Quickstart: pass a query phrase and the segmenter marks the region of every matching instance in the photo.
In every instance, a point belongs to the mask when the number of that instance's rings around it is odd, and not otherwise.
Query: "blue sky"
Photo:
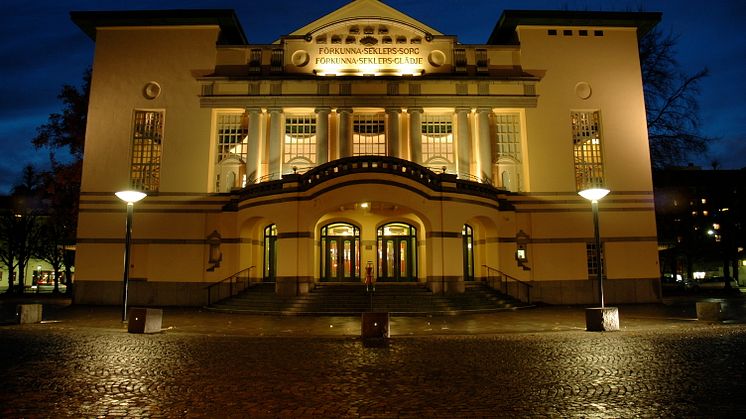
[[[174,0],[129,0],[125,2],[110,0],[5,0],[0,18],[0,55],[2,59],[0,93],[0,194],[7,192],[20,177],[21,169],[28,163],[44,168],[48,161],[48,150],[35,150],[31,144],[37,127],[45,123],[50,113],[61,111],[61,106],[56,96],[64,84],[79,84],[84,70],[92,61],[94,45],[68,18],[71,10],[173,9],[178,8],[226,8],[235,10],[250,42],[268,43],[345,4],[347,0],[302,1],[290,0],[261,3],[249,0],[238,1]],[[628,0],[610,1],[588,0],[472,0],[468,1],[422,0],[387,0],[383,2],[444,33],[457,36],[462,43],[485,43],[503,9],[638,11],[663,11],[662,29],[679,35],[678,58],[686,71],[693,73],[704,67],[710,68],[710,75],[701,85],[700,105],[704,134],[719,138],[706,154],[693,161],[706,167],[713,158],[719,160],[725,170],[746,167],[746,52],[746,38],[741,27],[746,19],[746,2],[739,0],[715,0],[708,2],[689,0]]]

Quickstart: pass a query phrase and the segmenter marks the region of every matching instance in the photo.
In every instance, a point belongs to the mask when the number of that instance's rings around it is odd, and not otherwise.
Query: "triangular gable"
[[[357,19],[379,19],[388,20],[402,24],[432,35],[442,35],[442,33],[403,13],[377,0],[355,0],[342,7],[318,19],[291,33],[290,36],[304,36],[345,21],[351,21]]]

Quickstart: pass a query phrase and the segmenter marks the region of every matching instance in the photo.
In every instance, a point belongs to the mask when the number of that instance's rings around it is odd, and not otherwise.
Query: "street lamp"
[[[127,310],[128,288],[129,276],[130,254],[131,238],[134,204],[147,196],[145,193],[137,191],[127,190],[114,193],[119,199],[127,203],[126,233],[125,238],[124,264],[123,283],[122,312],[122,320],[123,322],[127,321]]]
[[[615,307],[609,308],[605,308],[603,278],[603,267],[601,245],[599,226],[599,218],[598,201],[605,197],[611,190],[601,187],[592,187],[578,192],[579,195],[591,202],[592,206],[596,259],[598,266],[598,274],[600,309],[586,309],[586,320],[587,330],[592,331],[602,331],[619,330],[619,324],[618,311]]]
[[[603,264],[601,258],[601,245],[599,229],[598,212],[598,201],[607,195],[610,191],[604,188],[589,188],[578,192],[579,195],[588,200],[591,201],[592,206],[595,244],[596,258],[598,265],[599,291],[599,297],[601,309],[605,307],[604,303],[603,280]]]

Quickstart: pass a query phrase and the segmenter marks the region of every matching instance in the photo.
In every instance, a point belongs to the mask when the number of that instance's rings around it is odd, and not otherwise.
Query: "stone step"
[[[335,314],[352,315],[371,310],[371,295],[365,291],[365,286],[358,283],[327,283],[317,284],[308,294],[292,297],[282,297],[275,295],[273,283],[260,283],[234,297],[209,306],[212,310],[261,314],[289,314],[293,315],[312,314],[330,315]],[[464,294],[446,295],[435,295],[422,284],[416,283],[378,283],[373,294],[373,309],[398,313],[438,313],[483,312],[511,309],[523,305],[519,302],[479,283],[466,283]]]

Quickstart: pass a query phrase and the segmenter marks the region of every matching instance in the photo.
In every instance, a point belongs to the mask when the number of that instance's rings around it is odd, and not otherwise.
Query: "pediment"
[[[421,36],[443,35],[440,32],[417,20],[377,0],[354,0],[346,5],[320,18],[289,34],[291,36],[315,37],[320,35],[346,31],[348,35],[350,30],[359,30],[361,39],[368,35],[386,35],[378,32],[406,31]],[[364,33],[366,29],[373,28],[373,33]],[[374,36],[367,40],[371,43]]]

